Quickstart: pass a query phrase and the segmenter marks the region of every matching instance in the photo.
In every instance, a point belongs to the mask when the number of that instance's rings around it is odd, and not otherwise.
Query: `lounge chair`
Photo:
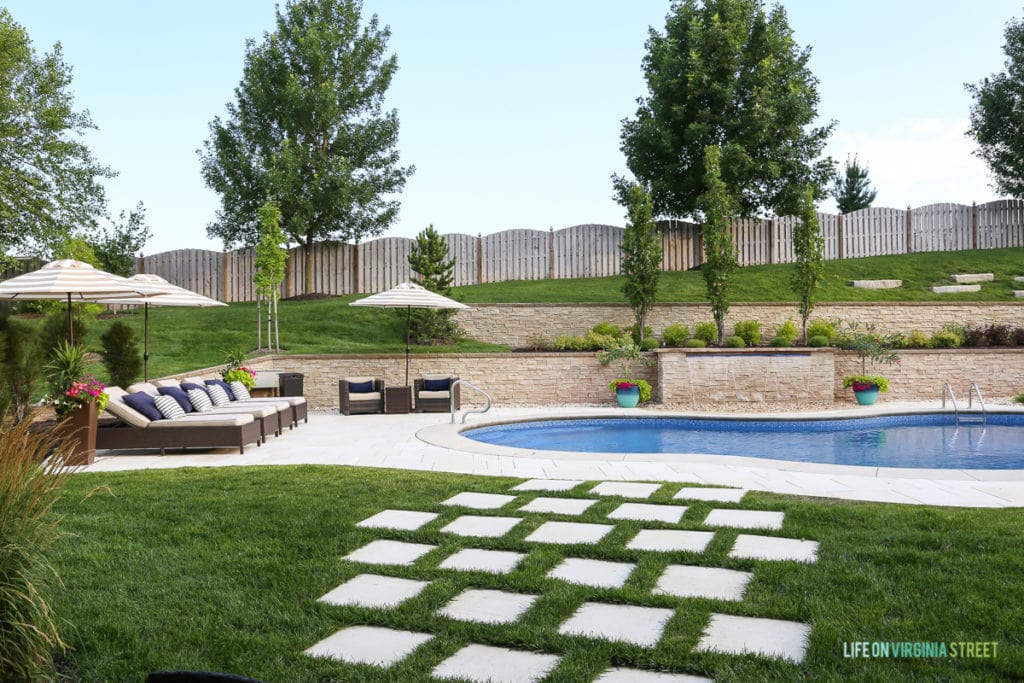
[[[105,390],[110,398],[106,411],[120,420],[116,425],[98,427],[96,449],[112,450],[127,449],[159,449],[162,456],[168,448],[200,448],[237,447],[243,455],[245,445],[251,443],[259,444],[262,436],[261,425],[252,414],[245,413],[193,414],[174,419],[151,420],[123,402],[123,397],[128,393],[119,387],[110,386]]]
[[[287,423],[290,428],[298,427],[300,419],[308,423],[308,405],[306,399],[301,396],[277,396],[273,397],[255,397],[242,401],[242,403],[269,404],[279,405],[286,402],[290,407],[290,419],[282,409],[282,426]],[[182,381],[203,384],[210,378],[188,377]],[[163,380],[156,383],[160,386],[167,382],[177,382],[173,380]]]
[[[452,391],[452,385],[460,378],[447,374],[426,374],[414,380],[415,412],[449,412],[454,390],[454,406],[456,410],[460,409],[460,386],[456,385]]]
[[[249,405],[245,402],[220,406],[214,406],[209,410],[199,413],[187,413],[186,417],[193,415],[217,415],[250,414],[259,423],[261,431],[261,441],[266,442],[268,436],[272,434],[276,436],[280,436],[282,425],[282,419],[290,419],[290,407],[285,404],[276,405],[272,404],[255,404]],[[137,383],[128,387],[128,393],[143,392],[154,397],[159,396],[159,388],[151,383]],[[284,412],[286,417],[281,417]]]
[[[345,377],[339,381],[339,402],[340,412],[345,415],[379,413],[384,412],[384,382],[380,378],[356,376],[358,377]]]

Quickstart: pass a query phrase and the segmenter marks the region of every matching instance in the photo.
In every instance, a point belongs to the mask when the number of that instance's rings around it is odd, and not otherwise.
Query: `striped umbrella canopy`
[[[420,285],[409,282],[404,282],[391,289],[350,303],[350,306],[364,306],[388,308],[407,308],[406,331],[406,363],[405,384],[409,386],[410,325],[411,315],[411,308],[444,309],[464,309],[469,307],[464,304],[426,289]]]
[[[150,285],[130,280],[95,268],[89,264],[71,259],[52,261],[37,270],[8,279],[0,284],[0,299],[41,300],[67,300],[69,341],[74,344],[71,305],[73,301],[92,302],[108,297],[135,298],[156,294],[156,290]]]
[[[149,274],[138,274],[128,278],[129,281],[153,288],[159,292],[148,296],[129,298],[115,297],[101,299],[97,302],[105,304],[140,305],[144,306],[144,381],[148,381],[148,362],[150,355],[148,349],[148,323],[150,306],[202,307],[227,306],[227,304],[170,283],[160,276]]]

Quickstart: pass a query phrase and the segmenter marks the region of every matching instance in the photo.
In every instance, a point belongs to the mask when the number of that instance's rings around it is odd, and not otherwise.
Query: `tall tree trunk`
[[[262,297],[258,295],[257,298],[257,332],[258,338],[257,349],[262,349]]]
[[[313,294],[313,235],[309,233],[303,246],[305,259],[305,278],[304,276],[305,289],[304,294]]]
[[[275,350],[280,353],[279,325],[278,318],[278,295],[275,290],[273,297],[274,312],[275,311],[274,320]]]

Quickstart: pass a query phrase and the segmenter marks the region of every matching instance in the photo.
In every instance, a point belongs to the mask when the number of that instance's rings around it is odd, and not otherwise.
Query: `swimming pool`
[[[813,463],[886,467],[960,469],[1024,469],[1024,415],[989,413],[987,425],[962,423],[958,426],[950,413],[925,414],[825,420],[771,420],[672,418],[631,418],[565,419],[521,422],[475,428],[461,432],[462,436],[489,444],[537,450],[616,453],[692,453],[741,456]]]

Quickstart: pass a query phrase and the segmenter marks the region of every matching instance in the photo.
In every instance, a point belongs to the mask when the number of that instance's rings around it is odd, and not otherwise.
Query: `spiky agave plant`
[[[65,452],[56,429],[32,429],[28,420],[16,424],[6,416],[0,415],[0,682],[55,679],[53,656],[66,647],[59,635],[54,615],[48,604],[48,590],[61,582],[46,554],[48,549],[59,536],[59,520],[52,509],[72,468],[66,464]]]

